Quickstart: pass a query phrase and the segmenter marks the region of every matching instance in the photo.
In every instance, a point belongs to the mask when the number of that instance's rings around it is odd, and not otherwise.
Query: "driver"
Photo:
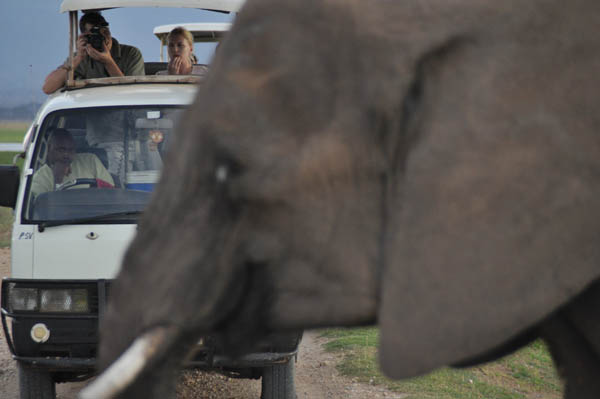
[[[112,177],[103,165],[96,155],[88,153],[75,153],[75,142],[72,136],[66,129],[60,128],[55,128],[51,133],[48,145],[47,163],[44,165],[34,174],[31,187],[32,193],[36,196],[44,192],[56,190],[61,184],[83,178],[91,178],[96,180],[98,187],[114,187],[114,182]],[[86,187],[82,184],[79,188]]]

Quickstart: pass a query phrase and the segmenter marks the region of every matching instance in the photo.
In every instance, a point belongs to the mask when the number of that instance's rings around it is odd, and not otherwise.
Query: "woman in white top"
[[[169,59],[168,67],[167,71],[160,71],[159,74],[182,75],[200,75],[206,73],[207,67],[203,65],[193,65],[197,63],[197,59],[193,52],[193,45],[194,41],[191,33],[183,27],[175,27],[167,36],[167,44]]]

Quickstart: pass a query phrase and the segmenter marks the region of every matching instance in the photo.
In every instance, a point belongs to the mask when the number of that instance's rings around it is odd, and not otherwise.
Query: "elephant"
[[[146,359],[128,381],[112,381],[121,397],[162,397],[172,390],[174,371],[200,335],[213,332],[222,337],[232,355],[242,354],[264,333],[291,329],[378,324],[381,332],[380,367],[391,378],[400,379],[420,375],[445,365],[465,366],[496,359],[540,337],[545,339],[564,380],[564,398],[600,398],[600,128],[600,34],[600,3],[592,0],[506,0],[499,2],[476,0],[247,0],[221,45],[195,100],[179,124],[177,141],[171,146],[158,187],[122,263],[102,323],[98,365],[107,372],[95,382],[119,374],[120,354],[146,353]]]

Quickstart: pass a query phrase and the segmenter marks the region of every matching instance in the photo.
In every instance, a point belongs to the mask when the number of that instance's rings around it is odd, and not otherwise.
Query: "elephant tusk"
[[[156,353],[159,348],[166,340],[168,334],[167,329],[163,327],[159,327],[151,330],[136,338],[132,345],[108,368],[94,381],[79,393],[79,399],[108,399],[113,398],[118,395],[136,379],[149,361]]]

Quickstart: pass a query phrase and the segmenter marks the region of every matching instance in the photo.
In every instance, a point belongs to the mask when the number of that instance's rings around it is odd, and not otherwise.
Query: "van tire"
[[[42,369],[37,369],[29,367],[21,362],[17,362],[18,375],[20,395],[20,399],[56,399],[56,393],[55,384],[49,372]]]
[[[263,367],[261,383],[261,399],[296,399],[294,369],[294,358],[290,358],[286,363]]]

